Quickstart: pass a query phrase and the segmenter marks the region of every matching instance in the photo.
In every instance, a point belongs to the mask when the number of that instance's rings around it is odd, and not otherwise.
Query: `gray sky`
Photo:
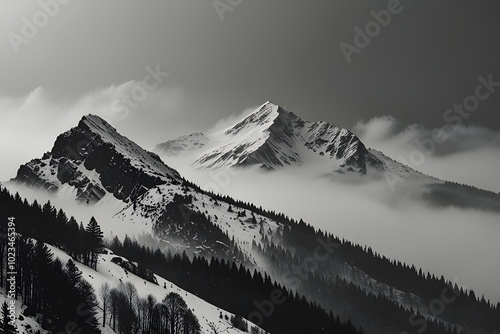
[[[146,146],[189,132],[209,129],[219,120],[270,100],[310,120],[325,120],[342,127],[351,128],[361,120],[367,122],[374,117],[392,115],[403,127],[418,122],[430,128],[443,126],[443,112],[474,92],[479,74],[500,81],[500,48],[498,43],[500,4],[494,1],[401,1],[398,14],[392,14],[390,22],[348,63],[338,44],[344,42],[354,45],[355,26],[362,28],[374,18],[369,11],[386,9],[392,1],[247,0],[219,16],[212,0],[135,1],[131,0],[86,1],[50,0],[22,2],[11,0],[0,3],[0,101],[3,126],[2,141],[16,135],[24,153],[23,159],[50,149],[56,135],[74,125],[83,114],[94,113],[103,116],[126,135]],[[120,94],[127,92],[157,66],[170,74],[137,105],[124,115],[112,108],[114,102],[123,103]],[[489,98],[464,122],[499,130],[500,91]],[[58,4],[52,16],[45,15],[42,3]],[[18,137],[23,134],[32,151],[23,147]],[[26,22],[40,26],[35,33],[28,30]],[[34,132],[38,135],[35,141],[25,136]]]

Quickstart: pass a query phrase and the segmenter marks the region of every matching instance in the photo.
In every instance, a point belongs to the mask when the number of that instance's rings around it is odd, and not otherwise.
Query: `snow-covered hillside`
[[[135,287],[140,298],[144,298],[151,294],[160,302],[169,292],[178,293],[185,301],[188,306],[198,318],[202,333],[211,333],[210,323],[214,324],[222,332],[230,334],[244,333],[240,330],[233,327],[229,321],[225,320],[226,314],[230,320],[233,314],[208,303],[194,295],[178,287],[170,282],[159,276],[155,275],[158,284],[154,284],[143,279],[127,271],[111,260],[117,256],[107,249],[107,254],[101,254],[99,257],[99,263],[96,271],[80,263],[75,261],[76,266],[82,273],[82,278],[91,284],[97,293],[103,284],[108,283],[111,288],[117,288],[120,284],[130,282]],[[65,264],[71,258],[68,254],[53,246],[49,246],[50,251]],[[102,301],[98,298],[100,305],[98,316],[103,334],[114,334],[110,326],[102,327]],[[248,321],[249,330],[253,327],[259,327]],[[127,262],[129,261],[122,257],[118,257]],[[223,318],[219,318],[222,312]]]
[[[17,329],[19,334],[34,334],[38,332],[38,331],[42,334],[46,334],[47,332],[43,330],[36,320],[36,317],[28,316],[25,315],[24,312],[26,308],[26,305],[23,305],[19,300],[15,300],[16,319],[15,324],[16,322]],[[8,298],[4,292],[0,290],[0,306],[5,302],[10,303],[13,299]]]

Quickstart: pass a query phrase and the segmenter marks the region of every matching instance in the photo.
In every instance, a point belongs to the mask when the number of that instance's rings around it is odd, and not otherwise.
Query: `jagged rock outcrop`
[[[172,182],[180,182],[181,178],[177,172],[164,164],[156,154],[143,149],[136,144],[120,134],[110,125],[98,116],[89,115],[82,118],[77,126],[58,136],[51,151],[47,153],[40,159],[35,159],[21,166],[18,171],[15,181],[31,186],[44,188],[50,191],[57,191],[66,186],[76,189],[76,198],[81,201],[94,202],[99,201],[106,193],[111,193],[115,197],[126,202],[133,200],[157,185]]]

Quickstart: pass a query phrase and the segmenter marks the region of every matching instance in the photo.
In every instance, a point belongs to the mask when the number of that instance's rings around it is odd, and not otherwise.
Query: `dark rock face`
[[[199,256],[218,257],[224,258],[228,256],[231,242],[228,236],[219,227],[214,224],[200,211],[189,208],[188,204],[191,200],[188,198],[175,198],[165,206],[162,214],[154,225],[154,230],[157,235],[164,240],[168,240],[171,244],[180,245],[184,248],[193,250],[195,254]]]
[[[20,166],[16,177],[14,180],[20,183],[37,188],[45,189],[51,192],[56,192],[59,188],[61,184],[69,184],[77,189],[77,199],[81,201],[96,202],[105,195],[105,191],[95,182],[89,179],[78,170],[78,166],[71,161],[65,158],[55,159],[47,158],[45,159],[35,159],[24,165]]]
[[[50,161],[48,162],[45,160],[35,159],[19,167],[15,180],[21,183],[28,184],[34,187],[39,188],[43,188],[49,191],[56,191],[58,187],[56,183],[52,182],[48,179],[41,177],[40,172],[41,169],[47,166]]]
[[[45,155],[43,159],[35,159],[20,167],[14,180],[31,186],[40,187],[53,191],[58,190],[60,186],[67,184],[77,189],[77,199],[83,201],[94,202],[98,201],[108,192],[112,193],[116,198],[127,202],[135,199],[154,186],[168,182],[179,182],[180,178],[177,172],[166,166],[156,154],[145,151],[134,143],[117,133],[115,129],[101,119],[95,116],[87,116],[82,119],[78,126],[58,136],[50,153]]]
[[[143,278],[143,279],[152,283],[158,285],[158,282],[153,272],[148,269],[144,267],[139,263],[138,264],[131,262],[120,257],[113,257],[110,261],[118,265],[124,269],[126,274],[128,275],[127,271],[132,273],[137,276]]]
[[[350,171],[355,171],[365,175],[369,166],[379,170],[383,169],[383,163],[377,158],[370,153],[356,135],[349,131],[344,129],[338,128],[333,125],[326,122],[314,122],[308,124],[306,130],[305,146],[315,152],[320,152],[320,155],[326,155],[338,160],[344,159],[343,167]],[[303,124],[300,128],[304,128]]]
[[[76,151],[82,143],[89,143],[85,139],[78,140],[79,136],[66,138],[60,136],[56,142],[53,151],[55,157],[72,151],[77,152],[82,152],[83,164],[86,169],[91,171],[94,170],[100,175],[99,179],[106,190],[112,193],[118,199],[134,198],[140,195],[144,192],[143,186],[148,189],[156,185],[163,183],[161,179],[144,174],[138,169],[131,166],[127,158],[115,150],[113,146],[95,139],[94,143],[90,143],[81,151]],[[64,174],[70,174],[70,181],[72,178],[71,169],[62,168],[62,173],[61,177],[64,179]],[[81,161],[77,157],[76,162]],[[66,148],[63,151],[62,147]]]

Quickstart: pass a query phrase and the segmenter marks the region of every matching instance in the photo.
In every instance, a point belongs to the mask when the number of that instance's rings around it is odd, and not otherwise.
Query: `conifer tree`
[[[33,282],[35,283],[33,286],[33,300],[35,306],[43,310],[47,305],[50,297],[47,292],[48,287],[40,283],[49,281],[50,275],[51,273],[49,268],[53,262],[53,255],[43,241],[37,241],[35,245],[34,252],[34,256],[33,261],[34,265],[32,273],[33,275]]]
[[[17,334],[17,330],[15,325],[12,324],[10,319],[9,316],[9,312],[7,302],[4,301],[1,308],[0,330],[1,333],[6,334]]]
[[[95,218],[93,216],[89,222],[86,228],[87,235],[88,239],[89,255],[89,264],[91,268],[96,269],[98,260],[98,254],[103,251],[103,233]]]
[[[77,288],[81,280],[81,276],[82,274],[75,264],[71,259],[69,259],[66,265],[66,272],[68,277],[68,281],[69,281],[71,286]]]

